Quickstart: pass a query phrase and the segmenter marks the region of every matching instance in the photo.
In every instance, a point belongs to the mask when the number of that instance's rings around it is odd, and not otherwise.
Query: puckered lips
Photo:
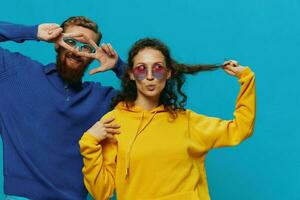
[[[150,85],[146,85],[147,90],[150,91],[154,91],[156,87],[154,84],[148,84]]]

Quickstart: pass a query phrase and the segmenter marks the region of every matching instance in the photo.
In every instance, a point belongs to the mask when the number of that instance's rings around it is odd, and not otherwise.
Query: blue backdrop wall
[[[71,1],[55,0],[49,1],[25,0],[0,1],[0,20],[24,24],[37,24],[45,22],[55,22],[60,23],[71,15],[84,15],[99,23],[104,36],[103,42],[111,42],[122,58],[126,59],[127,52],[131,44],[139,38],[147,36],[159,38],[168,44],[171,49],[173,55],[178,61],[190,63],[222,63],[226,58],[237,59],[241,64],[251,66],[257,77],[257,118],[254,136],[237,147],[231,148],[224,148],[211,151],[208,156],[206,162],[210,192],[213,200],[264,200],[268,199],[277,200],[295,200],[300,199],[299,189],[300,181],[300,134],[299,121],[300,109],[299,105],[300,99],[299,79],[300,69],[299,61],[300,33],[300,0],[229,0],[223,1],[219,0],[153,0],[149,1],[137,0],[117,1],[89,0],[83,1],[75,0]],[[189,77],[185,89],[189,97],[187,107],[204,114],[230,119],[234,108],[235,100],[239,87],[235,78],[228,76],[223,71],[218,71]],[[53,44],[41,42],[28,42],[21,44],[6,42],[0,46],[25,54],[46,64],[55,60],[55,54]],[[85,75],[86,80],[100,81],[107,85],[119,86],[119,82],[110,71],[103,74],[92,76]],[[0,198],[4,198],[3,189],[3,177],[0,175]],[[91,67],[95,67],[99,63],[93,63]],[[2,168],[2,157],[0,161]]]

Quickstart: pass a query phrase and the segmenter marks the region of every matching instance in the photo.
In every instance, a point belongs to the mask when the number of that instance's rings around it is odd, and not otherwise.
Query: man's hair
[[[98,26],[95,22],[91,20],[86,17],[82,16],[74,16],[65,20],[61,25],[61,26],[63,29],[64,32],[66,28],[70,26],[81,26],[85,28],[89,29],[93,31],[97,34],[97,42],[96,40],[97,45],[99,45],[101,40],[102,36],[101,32],[98,30]]]

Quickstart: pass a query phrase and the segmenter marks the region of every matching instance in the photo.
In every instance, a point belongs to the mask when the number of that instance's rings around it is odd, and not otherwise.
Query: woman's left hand
[[[230,61],[225,61],[223,65],[223,70],[230,75],[234,76],[238,76],[238,74],[242,72],[246,67],[240,65],[237,61],[233,60],[228,60]]]

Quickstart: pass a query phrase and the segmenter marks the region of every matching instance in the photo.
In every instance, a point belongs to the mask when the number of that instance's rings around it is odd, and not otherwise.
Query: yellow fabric
[[[233,120],[223,120],[198,114],[190,110],[182,111],[175,120],[171,119],[169,114],[162,105],[150,111],[143,110],[137,106],[127,108],[123,103],[119,103],[115,109],[103,117],[107,118],[112,116],[116,118],[115,122],[121,125],[121,134],[117,136],[118,144],[105,140],[100,142],[86,132],[80,140],[80,148],[84,163],[83,171],[85,184],[88,190],[96,200],[108,199],[113,193],[114,188],[116,188],[117,200],[210,200],[204,163],[207,152],[213,148],[236,145],[251,135],[254,127],[256,102],[254,73],[248,67],[239,74],[240,90],[237,100]]]

